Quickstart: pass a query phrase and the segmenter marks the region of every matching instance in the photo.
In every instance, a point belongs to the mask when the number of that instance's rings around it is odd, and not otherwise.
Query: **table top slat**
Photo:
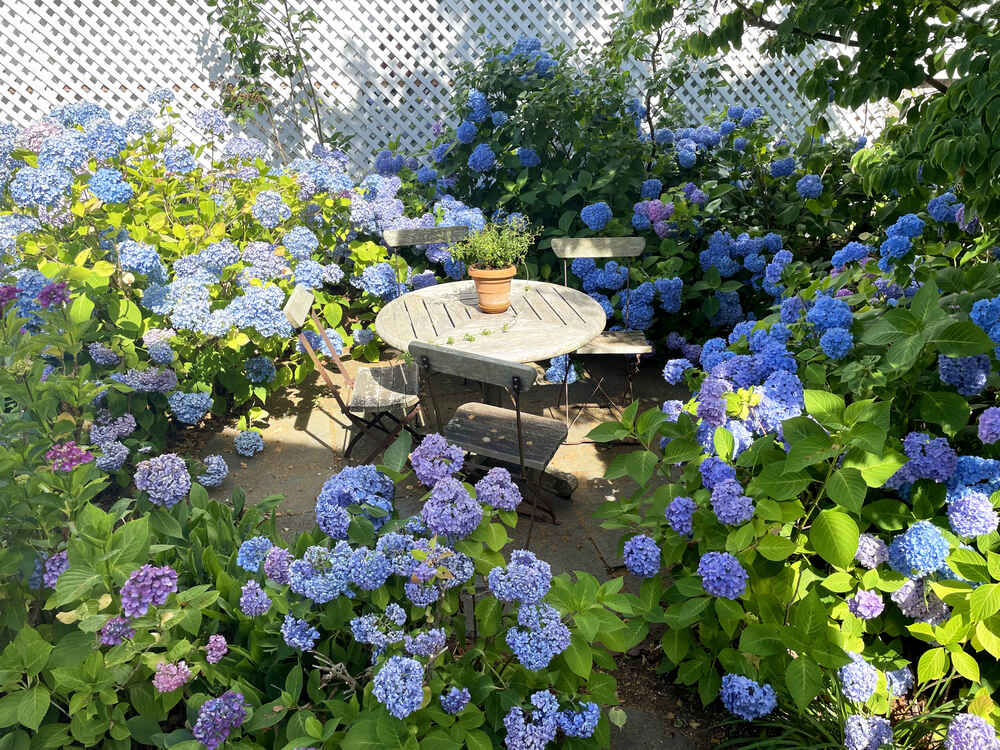
[[[376,318],[375,329],[389,345],[403,351],[415,340],[454,348],[488,357],[520,362],[543,361],[564,353],[573,352],[603,332],[606,321],[604,311],[596,301],[580,291],[545,282],[513,280],[510,309],[501,314],[487,314],[478,310],[475,290],[472,281],[451,282],[410,292],[384,306]]]

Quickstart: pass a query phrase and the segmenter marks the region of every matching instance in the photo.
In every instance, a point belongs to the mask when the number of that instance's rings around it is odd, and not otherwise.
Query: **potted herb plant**
[[[509,308],[511,281],[516,273],[516,264],[522,263],[537,234],[525,219],[494,223],[489,223],[480,231],[467,237],[452,248],[453,257],[466,263],[469,275],[476,285],[479,309],[487,313],[502,313]]]

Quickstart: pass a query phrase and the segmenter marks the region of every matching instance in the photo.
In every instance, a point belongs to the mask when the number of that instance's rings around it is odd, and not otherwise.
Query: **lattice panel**
[[[360,170],[370,163],[370,154],[397,136],[407,151],[425,144],[432,125],[446,108],[452,84],[445,74],[454,63],[475,59],[479,49],[478,27],[485,27],[490,42],[510,42],[522,35],[539,36],[547,46],[560,42],[602,44],[611,30],[610,14],[621,11],[625,0],[495,0],[313,0],[321,22],[307,44],[311,51],[314,82],[324,101],[326,123],[353,137],[351,155]],[[59,0],[6,0],[4,24],[0,26],[0,120],[24,125],[62,104],[84,98],[99,102],[121,121],[156,88],[165,85],[176,92],[175,110],[182,115],[181,133],[192,140],[198,139],[190,118],[199,108],[218,105],[218,95],[211,84],[225,80],[227,61],[204,5],[188,0],[87,0],[78,4]],[[761,60],[748,46],[735,58],[731,87],[717,88],[708,98],[695,95],[705,78],[696,74],[681,95],[694,120],[730,103],[760,104],[777,120],[799,124],[808,107],[794,93],[794,74],[801,62]],[[292,154],[315,140],[307,123],[301,136],[288,117],[275,124],[287,151]],[[836,127],[849,134],[863,133],[863,113],[835,113]],[[263,136],[270,125],[252,123],[247,129]],[[275,87],[287,96],[287,85],[274,80]]]

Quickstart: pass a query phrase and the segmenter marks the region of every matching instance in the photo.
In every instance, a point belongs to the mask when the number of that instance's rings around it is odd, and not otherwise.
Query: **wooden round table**
[[[573,352],[599,335],[605,327],[607,317],[599,303],[580,291],[547,282],[513,280],[510,307],[505,313],[485,314],[478,309],[474,282],[466,280],[436,285],[409,292],[390,302],[378,312],[375,324],[376,332],[390,345],[405,352],[413,340],[453,347],[478,354],[519,362],[534,362]]]

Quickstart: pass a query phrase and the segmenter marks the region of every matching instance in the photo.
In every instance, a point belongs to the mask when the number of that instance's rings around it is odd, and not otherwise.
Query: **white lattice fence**
[[[360,170],[388,139],[399,136],[405,149],[419,148],[427,139],[432,124],[446,108],[451,85],[446,72],[457,62],[476,59],[482,40],[476,29],[483,27],[490,42],[509,42],[522,35],[539,36],[545,44],[603,43],[611,28],[610,14],[621,11],[625,0],[493,0],[313,0],[321,21],[307,45],[312,52],[313,77],[326,106],[326,123],[353,137],[352,157]],[[225,80],[227,60],[208,17],[207,6],[186,0],[6,0],[0,35],[0,120],[23,124],[40,117],[55,106],[80,99],[94,99],[122,120],[158,86],[167,86],[176,92],[175,110],[183,116],[182,132],[195,139],[191,116],[200,108],[219,104],[213,85]],[[759,60],[748,47],[737,56],[732,87],[719,87],[707,99],[694,94],[705,81],[694,76],[681,96],[694,119],[730,103],[759,104],[782,119],[808,110],[795,94],[793,76],[799,63]],[[288,152],[299,151],[304,139],[287,120],[277,124]],[[835,120],[842,132],[861,133],[863,119],[856,113],[844,113]]]

